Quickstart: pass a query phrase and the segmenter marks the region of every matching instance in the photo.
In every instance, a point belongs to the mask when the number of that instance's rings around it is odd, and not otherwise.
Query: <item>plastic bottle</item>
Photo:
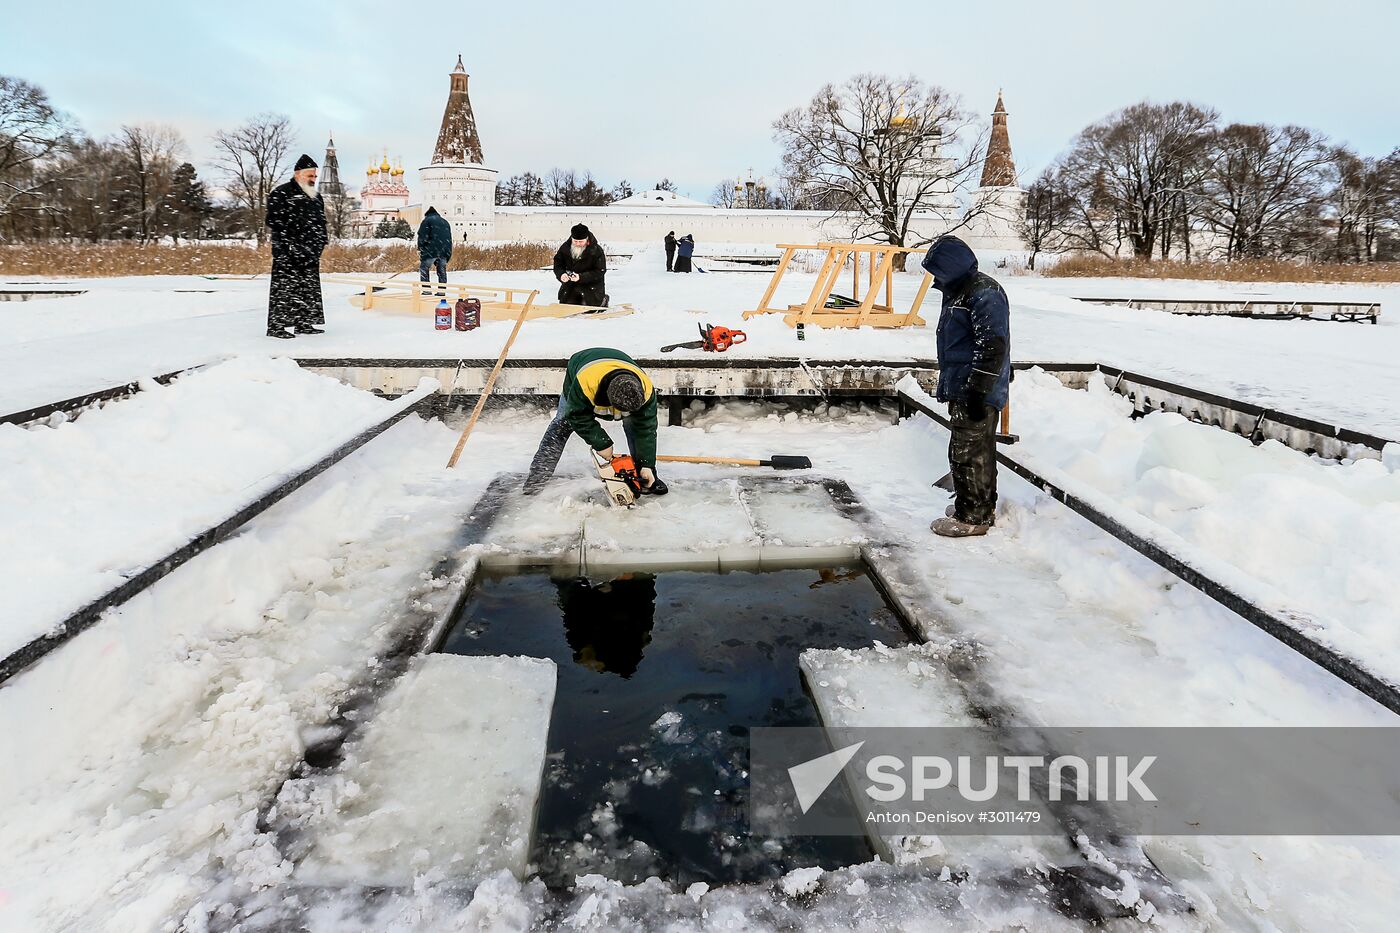
[[[439,302],[435,312],[435,330],[448,330],[452,329],[452,312],[444,296]]]
[[[475,298],[461,298],[456,302],[454,317],[455,329],[459,331],[470,331],[480,326],[480,300]]]

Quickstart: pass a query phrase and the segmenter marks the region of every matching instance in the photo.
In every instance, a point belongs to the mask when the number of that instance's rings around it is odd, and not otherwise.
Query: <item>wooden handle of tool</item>
[[[539,291],[534,289],[530,294],[503,349],[483,388],[482,393],[467,424],[464,428],[453,452],[447,464],[448,469],[455,467],[469,435],[480,416],[506,358],[525,320]]]
[[[722,464],[746,466],[762,466],[762,461],[755,459],[747,459],[715,457],[673,456],[661,455],[656,457],[657,461],[711,464]]]
[[[1005,435],[1010,433],[1010,403],[1008,399],[1001,412],[1000,421],[999,433]]]

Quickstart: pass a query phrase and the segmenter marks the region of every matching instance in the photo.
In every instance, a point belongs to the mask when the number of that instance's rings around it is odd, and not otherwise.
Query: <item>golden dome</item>
[[[374,176],[378,171],[377,167],[371,162],[366,170],[366,176]]]
[[[904,103],[901,101],[898,112],[891,120],[891,126],[896,127],[905,126],[911,122],[911,118],[907,115]]]
[[[405,170],[402,166],[402,160],[400,156],[396,161],[391,173],[393,176],[398,177],[405,174]]]
[[[386,154],[379,166],[379,171],[382,173],[389,173],[391,170],[391,166]]]

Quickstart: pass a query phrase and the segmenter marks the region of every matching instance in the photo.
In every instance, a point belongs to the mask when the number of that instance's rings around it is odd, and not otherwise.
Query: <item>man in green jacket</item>
[[[613,441],[598,420],[621,420],[631,455],[638,469],[643,494],[664,495],[669,491],[667,485],[656,476],[657,394],[647,374],[625,353],[611,348],[592,348],[577,352],[568,360],[563,387],[557,410],[540,443],[524,485],[525,495],[537,493],[552,477],[569,437],[578,433],[600,457],[610,459],[613,455]]]

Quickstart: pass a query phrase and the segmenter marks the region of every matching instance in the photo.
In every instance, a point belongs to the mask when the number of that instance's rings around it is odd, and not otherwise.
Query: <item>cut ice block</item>
[[[746,491],[745,500],[765,546],[804,547],[843,545],[859,545],[868,539],[860,525],[840,513],[828,492],[821,486],[809,483],[794,483],[790,485],[772,485]]]
[[[634,563],[652,554],[668,565],[682,564],[687,553],[717,569],[717,553],[722,552],[737,556],[748,551],[756,562],[760,540],[743,505],[739,501],[736,484],[729,480],[719,481],[676,483],[664,497],[642,497],[637,505],[628,509],[615,509],[589,513],[584,526],[585,562],[590,568],[620,562]]]
[[[422,658],[385,699],[361,739],[347,747],[345,760],[324,793],[312,793],[320,803],[310,814],[308,828],[315,841],[297,870],[298,881],[313,884],[409,885],[419,874],[446,877],[482,876],[504,868],[521,878],[527,866],[557,674],[554,662],[535,658],[433,654]]]
[[[937,646],[926,644],[894,647],[878,644],[868,649],[808,649],[801,654],[799,662],[823,724],[828,729],[871,727],[949,727],[981,725],[968,712],[958,689],[947,674]],[[957,869],[984,866],[1003,868],[1013,865],[1076,864],[1081,858],[1063,836],[965,835],[871,835],[870,842],[881,857],[896,864],[929,861]],[[857,753],[846,773],[863,775],[868,754]]]
[[[600,500],[594,501],[588,497],[596,492],[599,483],[586,477],[555,481],[535,496],[513,495],[506,500],[482,541],[481,559],[484,565],[497,569],[530,565],[578,566],[581,556],[581,536],[585,517],[595,511],[610,508]]]

